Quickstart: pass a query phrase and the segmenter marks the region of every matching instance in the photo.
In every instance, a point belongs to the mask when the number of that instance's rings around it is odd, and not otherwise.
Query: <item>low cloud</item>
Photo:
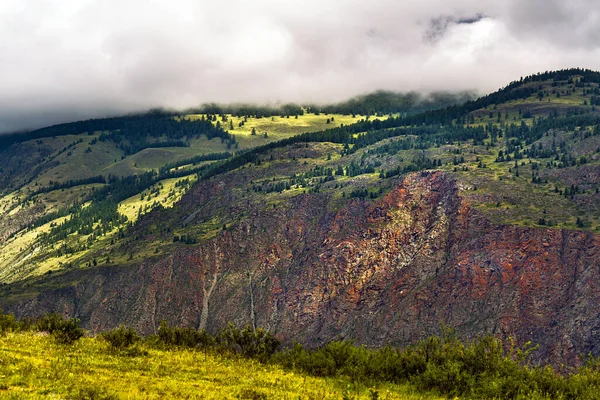
[[[0,12],[0,132],[33,128],[62,121],[130,112],[153,107],[186,108],[209,102],[328,102],[379,89],[402,91],[476,90],[482,93],[494,90],[521,76],[541,71],[571,67],[600,68],[600,12],[595,0],[457,1],[427,0],[379,1],[340,0],[295,2],[287,0],[235,0],[223,2],[190,0],[152,1],[129,0],[4,0]]]
[[[461,25],[462,24],[474,24],[480,21],[486,17],[480,13],[470,17],[441,16],[434,18],[431,20],[429,29],[425,33],[424,38],[433,43],[438,42],[436,41],[441,40],[450,27],[455,24]]]

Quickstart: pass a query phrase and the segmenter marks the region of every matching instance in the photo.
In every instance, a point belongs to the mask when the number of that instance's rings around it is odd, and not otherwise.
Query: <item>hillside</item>
[[[440,109],[381,117],[322,114],[322,109],[296,116],[252,117],[230,114],[145,115],[121,121],[103,120],[31,133],[31,140],[12,144],[1,155],[4,196],[0,201],[0,281],[0,305],[21,317],[56,311],[80,318],[85,327],[97,333],[127,322],[145,334],[155,333],[160,320],[215,331],[229,322],[266,327],[288,344],[295,341],[318,346],[341,335],[375,347],[388,342],[404,346],[439,331],[443,323],[455,328],[462,338],[476,338],[488,333],[540,344],[532,359],[576,366],[584,354],[600,355],[597,316],[600,227],[600,115],[597,109],[600,73],[584,70],[567,70],[529,76],[480,99]]]
[[[467,93],[458,95],[436,93],[424,99],[415,93],[406,95],[379,92],[336,107],[347,114],[336,114],[321,110],[332,106],[311,106],[307,109],[291,104],[275,107],[244,105],[221,106],[213,104],[182,114],[160,111],[122,117],[83,121],[53,126],[22,134],[0,136],[0,210],[0,266],[0,280],[7,283],[81,263],[93,264],[94,259],[88,255],[91,247],[101,248],[121,237],[122,232],[142,215],[157,207],[171,207],[210,164],[221,161],[248,150],[307,132],[316,132],[368,120],[374,106],[385,104],[387,112],[408,113],[454,103],[470,97]],[[378,112],[380,121],[389,117]],[[60,224],[68,225],[58,234]],[[74,225],[69,219],[78,220]]]
[[[126,130],[110,131],[94,131],[115,124],[100,120],[50,128],[29,134],[42,138],[17,143],[0,153],[4,196],[0,200],[0,215],[5,216],[0,223],[0,279],[6,282],[21,279],[31,274],[39,274],[73,262],[73,255],[83,256],[93,243],[109,240],[128,225],[134,223],[138,217],[156,207],[171,207],[197,178],[196,174],[212,163],[232,157],[235,153],[296,135],[300,132],[314,131],[359,121],[360,116],[302,114],[292,118],[278,116],[264,117],[196,114],[177,117],[151,115],[125,119]],[[64,222],[75,214],[88,227],[74,235],[45,238],[53,226]],[[235,120],[235,129],[221,129],[221,125],[233,124]],[[68,133],[88,129],[84,133],[59,135],[60,131]],[[103,200],[108,193],[113,198],[109,205]],[[86,213],[96,220],[81,215]]]

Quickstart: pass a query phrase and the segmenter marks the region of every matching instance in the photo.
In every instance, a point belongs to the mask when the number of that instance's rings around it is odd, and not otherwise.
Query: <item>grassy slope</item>
[[[93,135],[78,135],[84,141],[76,145],[70,150],[53,158],[60,163],[35,179],[42,186],[48,185],[49,181],[60,182],[100,175],[103,169],[120,159],[123,154],[114,144],[107,142],[98,142],[91,146],[89,142],[100,135],[97,134]],[[87,151],[88,147],[91,151]]]
[[[93,141],[99,136],[98,132],[94,134],[69,135],[43,139],[32,143],[50,148],[52,152],[43,160],[48,167],[26,185],[0,198],[0,216],[13,217],[18,213],[42,216],[85,199],[91,188],[101,185],[83,185],[33,196],[33,201],[26,204],[22,201],[27,194],[53,182],[62,182],[100,175],[115,175],[126,176],[158,169],[165,164],[203,154],[231,151],[220,139],[207,140],[203,137],[190,140],[190,147],[149,148],[124,158],[123,152],[110,142]],[[78,265],[81,259],[88,261],[89,250],[70,255],[57,256],[53,253],[64,244],[83,242],[87,237],[75,235],[45,248],[39,248],[35,243],[37,236],[48,230],[49,224],[29,231],[23,230],[4,242],[0,242],[0,280],[6,282],[17,280],[32,275],[38,275],[70,265]],[[237,127],[241,119],[229,116],[234,122],[235,129],[231,132],[239,141],[239,150],[255,147],[305,132],[317,131],[359,121],[360,116],[326,115],[305,114],[297,118],[248,118],[243,128]],[[132,222],[136,222],[140,206],[143,214],[149,212],[155,202],[165,207],[170,207],[181,198],[190,185],[175,187],[175,183],[185,178],[163,180],[144,193],[133,196],[119,204],[119,211]],[[116,235],[117,229],[98,239],[94,247],[101,248],[107,246]],[[161,192],[148,196],[153,188],[158,188]],[[256,129],[259,134],[251,135],[252,128]],[[198,115],[191,115],[187,118],[202,118]],[[189,179],[193,182],[196,176],[190,174]],[[224,128],[228,128],[228,123],[223,123]],[[267,138],[262,134],[268,131]],[[327,123],[333,117],[333,122]]]
[[[554,87],[552,80],[537,82],[532,82],[524,84],[520,87],[527,88],[533,88],[544,93],[544,97],[540,99],[536,93],[524,99],[515,100],[482,109],[477,110],[470,113],[474,118],[474,125],[485,125],[489,123],[520,123],[521,120],[531,125],[533,116],[547,116],[554,112],[562,113],[566,109],[578,109],[589,110],[592,106],[589,105],[590,101],[590,95],[583,95],[584,88],[577,88],[575,83],[562,82],[559,86]],[[525,118],[524,115],[527,111],[531,113],[532,117]],[[498,119],[498,113],[500,113],[500,119]],[[586,101],[588,105],[583,105]]]
[[[74,255],[67,254],[60,256],[55,255],[48,257],[48,253],[59,249],[62,245],[85,240],[87,236],[72,235],[65,240],[58,241],[49,247],[43,248],[36,245],[37,236],[49,231],[51,223],[59,224],[66,218],[62,217],[34,229],[19,232],[2,244],[2,251],[0,255],[0,281],[8,282],[28,276],[35,275],[40,275],[52,270],[60,269],[65,265],[71,264],[86,256],[91,251],[82,251]],[[172,207],[196,179],[195,174],[186,177],[162,180],[144,192],[122,201],[119,205],[119,212],[127,217],[129,221],[135,222],[139,215],[145,214],[151,210],[154,204],[159,204],[166,208]],[[107,246],[119,231],[115,229],[104,237],[98,238],[97,247],[101,248]],[[47,197],[56,196],[56,191],[43,195]],[[178,182],[182,182],[187,179],[190,183],[183,185],[177,185]],[[74,190],[77,194],[77,188],[64,190],[68,192]]]
[[[45,138],[38,141],[31,141],[31,144],[51,149],[51,153],[42,160],[48,166],[28,184],[19,189],[24,193],[40,186],[47,186],[50,181],[57,182],[80,179],[98,175],[107,175],[111,174],[125,176],[159,168],[167,163],[202,154],[224,152],[229,149],[217,138],[210,141],[203,137],[191,140],[190,147],[148,148],[122,159],[124,152],[109,142],[92,141],[99,137],[100,133],[58,136],[53,138]],[[238,128],[239,118],[230,116],[234,124],[234,130],[230,131],[239,141],[239,150],[255,147],[305,132],[314,132],[356,122],[362,118],[361,116],[325,115],[304,114],[297,119],[276,117],[270,118],[248,118],[244,127]],[[201,118],[201,115],[188,115],[187,118],[194,119]],[[258,135],[251,135],[252,128],[256,128]],[[332,123],[326,124],[327,118],[335,118]],[[222,123],[224,129],[228,130],[228,123]],[[268,131],[267,139],[263,134]],[[68,145],[72,146],[63,151]]]
[[[259,139],[263,139],[266,132],[268,141],[278,140],[306,132],[313,132],[351,124],[365,118],[358,115],[353,117],[348,115],[330,114],[328,115],[324,114],[316,115],[307,113],[296,117],[282,117],[248,118],[242,127],[239,127],[240,122],[244,122],[244,117],[234,117],[231,115],[227,115],[228,121],[224,122],[219,119],[222,128],[234,135],[240,141],[242,148],[253,147],[267,142]],[[205,115],[199,114],[190,114],[185,117],[192,120],[205,117]],[[252,129],[255,129],[256,135],[251,135]],[[233,130],[230,129],[229,120],[233,125]],[[327,120],[332,118],[335,119],[328,124]],[[377,117],[384,120],[387,117]]]
[[[49,264],[43,263],[28,264],[30,259],[40,252],[40,248],[36,244],[37,235],[50,231],[50,222],[35,229],[17,234],[3,244],[3,250],[0,256],[0,280],[5,281],[10,281],[21,276],[31,274],[38,275],[46,272],[51,269],[53,265],[57,266],[68,261],[67,256],[57,257]],[[63,217],[53,221],[58,224],[67,218]]]
[[[409,386],[383,384],[377,387],[355,385],[345,378],[316,378],[286,371],[278,367],[260,364],[254,361],[190,350],[161,350],[145,347],[140,348],[142,355],[132,356],[121,355],[111,350],[105,341],[95,338],[84,338],[70,346],[56,344],[48,337],[38,333],[10,333],[0,338],[0,398],[17,399],[67,398],[74,399],[154,399],[177,398],[228,399],[341,399],[346,392],[346,398],[361,399],[372,399],[371,390],[378,392],[380,399],[429,399],[438,398],[431,395],[417,393]]]
[[[134,222],[137,220],[140,208],[141,208],[141,215],[147,213],[155,202],[160,204],[166,208],[172,207],[181,197],[187,190],[191,184],[197,180],[196,175],[191,175],[186,177],[169,179],[163,180],[144,191],[140,194],[131,197],[123,201],[119,205],[119,212],[127,217],[129,221]],[[186,179],[190,183],[183,184]]]
[[[600,232],[600,210],[595,206],[600,198],[594,194],[597,184],[588,184],[582,179],[582,185],[588,192],[570,199],[554,192],[555,186],[561,191],[573,184],[572,179],[567,179],[568,171],[579,167],[569,167],[562,169],[550,169],[545,166],[551,159],[530,159],[519,160],[519,177],[515,173],[514,162],[494,163],[499,150],[507,150],[501,138],[496,146],[489,151],[482,146],[466,146],[467,159],[472,161],[468,166],[468,171],[457,170],[459,178],[465,185],[464,196],[469,199],[496,222],[528,226],[537,226],[540,219],[551,220],[554,227],[572,229],[582,229],[575,224],[578,217],[586,221],[585,228]],[[589,104],[591,95],[583,93],[586,88],[577,88],[575,83],[561,82],[559,86],[553,86],[553,80],[527,83],[522,87],[532,87],[545,95],[540,99],[536,93],[525,99],[515,100],[471,112],[474,119],[473,126],[512,124],[518,125],[522,121],[531,126],[534,117],[546,117],[554,112],[564,114],[565,110],[579,110],[589,112],[595,108]],[[554,141],[558,144],[565,142],[569,144],[568,151],[575,159],[585,155],[589,161],[588,167],[600,168],[600,137],[580,138],[580,132],[560,132],[538,140],[535,145],[541,144],[545,149]],[[535,173],[548,180],[547,184],[531,184],[532,163],[538,163],[539,168]],[[478,156],[487,167],[481,170],[475,160]],[[530,112],[532,117],[524,118],[526,112]],[[592,84],[592,89],[598,85]]]
[[[461,193],[466,200],[483,211],[496,223],[535,226],[543,219],[551,222],[554,228],[581,229],[577,224],[578,218],[584,221],[583,228],[600,232],[600,209],[598,205],[597,182],[581,185],[585,192],[570,198],[559,194],[572,184],[579,167],[547,168],[548,159],[519,160],[519,177],[514,169],[514,162],[495,162],[498,152],[506,149],[505,138],[499,138],[498,142],[475,146],[470,143],[449,144],[424,150],[402,150],[392,154],[374,155],[367,152],[385,143],[380,142],[349,157],[340,157],[341,145],[310,144],[311,149],[319,154],[289,161],[291,153],[286,149],[271,169],[268,155],[264,157],[262,166],[249,166],[248,179],[233,189],[237,197],[270,206],[318,186],[320,190],[332,191],[333,199],[340,199],[356,188],[385,189],[390,182],[378,177],[378,171],[407,166],[420,154],[443,162],[440,168],[456,175],[461,184]],[[70,135],[43,140],[56,151],[47,158],[61,162],[29,185],[31,189],[52,179],[61,181],[95,175],[99,172],[90,166],[95,164],[101,173],[127,175],[158,168],[168,162],[184,159],[195,155],[230,150],[219,140],[193,139],[190,147],[147,149],[121,160],[120,150],[106,143],[90,144],[96,135]],[[63,243],[56,243],[32,256],[39,227],[35,232],[17,234],[14,240],[0,244],[0,249],[6,254],[0,258],[3,279],[10,281],[72,264],[79,265],[89,262],[96,256],[106,258],[111,253],[117,230],[99,238],[92,249],[69,256],[57,257],[54,253]],[[582,104],[589,100],[589,95],[584,96],[580,87],[564,82],[557,88],[549,81],[528,83],[545,94],[541,101],[535,94],[527,98],[473,111],[474,125],[531,123],[533,118],[523,118],[525,113],[531,113],[533,117],[544,116],[556,109],[565,111],[573,107],[592,109]],[[354,122],[362,117],[305,114],[297,118],[250,118],[239,128],[242,118],[228,116],[235,128],[229,132],[237,136],[240,150],[289,137],[301,132],[320,130]],[[294,187],[281,193],[255,193],[253,187],[255,183],[284,181],[292,174],[306,171],[317,164],[335,169],[340,165],[345,166],[351,161],[380,164],[375,174],[365,174],[353,178],[336,176],[335,181],[320,185],[313,180],[307,187]],[[122,202],[118,210],[134,222],[141,207],[143,213],[149,212],[154,202],[170,207],[183,195],[188,186],[175,188],[176,180],[162,181],[162,190],[149,197],[150,190]],[[584,155],[589,159],[587,168],[600,168],[600,137],[581,138],[578,132],[562,132],[556,140],[569,143],[568,152],[577,158]],[[199,240],[212,237],[226,224],[234,222],[229,216],[217,213],[197,227],[174,227],[173,235],[190,235]],[[88,188],[82,186],[36,196],[35,200],[44,206],[45,214],[83,197]],[[14,192],[0,200],[0,212],[6,216],[25,211],[29,206],[20,203],[26,188],[20,194]],[[172,237],[147,243],[147,251],[137,256],[148,256],[161,252],[172,244]],[[549,183],[531,183],[534,162],[540,166],[535,172]],[[111,262],[128,262],[130,255],[114,254]],[[464,164],[454,165],[453,158],[458,155],[466,160]],[[87,239],[73,235],[64,242],[74,242]],[[60,150],[72,143],[77,143],[70,149],[71,155]],[[545,137],[535,143],[549,146],[549,138]],[[229,129],[229,121],[222,121],[221,126]],[[187,118],[202,118],[202,115],[188,115]],[[253,127],[258,134],[251,135]],[[561,93],[558,98],[552,91]],[[89,146],[92,152],[84,153]],[[481,161],[486,168],[478,167]],[[334,122],[325,123],[333,117]]]

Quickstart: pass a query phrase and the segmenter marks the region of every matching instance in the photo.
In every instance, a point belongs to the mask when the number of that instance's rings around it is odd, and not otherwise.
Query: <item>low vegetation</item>
[[[96,337],[84,337],[69,344],[62,343],[43,333],[35,332],[39,328],[32,322],[16,321],[12,316],[2,315],[0,319],[0,399],[31,399],[54,398],[79,400],[100,399],[162,399],[191,398],[214,399],[401,399],[415,400],[440,399],[438,395],[422,393],[410,385],[385,383],[369,386],[355,382],[343,375],[327,378],[314,376],[285,368],[270,361],[260,362],[249,354],[245,356],[236,350],[253,348],[252,344],[269,342],[245,330],[226,328],[217,342],[217,337],[202,335],[212,341],[207,347],[195,330],[162,325],[160,334],[142,340],[132,328],[121,327]]]
[[[445,330],[441,336],[433,336],[404,349],[388,346],[377,350],[355,345],[350,341],[337,340],[317,348],[309,349],[297,344],[281,350],[279,340],[269,331],[247,327],[239,329],[230,324],[214,335],[190,328],[172,327],[162,321],[157,334],[142,338],[134,329],[122,326],[93,338],[84,336],[76,320],[63,318],[56,314],[45,316],[35,321],[17,321],[12,315],[0,314],[0,374],[5,382],[0,389],[0,397],[25,398],[46,395],[66,395],[70,398],[144,398],[200,396],[204,398],[231,397],[255,399],[280,398],[409,398],[434,398],[438,396],[450,398],[505,399],[600,399],[600,361],[589,357],[581,368],[559,373],[549,366],[533,366],[528,361],[529,354],[536,348],[528,343],[521,348],[488,335],[465,344],[450,330]],[[40,335],[35,331],[48,332],[52,340]]]

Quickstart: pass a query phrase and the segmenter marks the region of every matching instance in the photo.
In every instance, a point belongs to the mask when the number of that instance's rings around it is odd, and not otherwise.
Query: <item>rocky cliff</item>
[[[516,337],[519,344],[529,341],[541,345],[534,358],[573,365],[580,354],[600,354],[600,236],[587,232],[494,225],[461,197],[453,177],[441,171],[410,174],[384,196],[374,201],[352,200],[337,208],[328,207],[328,194],[302,194],[275,208],[252,207],[241,221],[211,239],[194,246],[182,247],[169,255],[144,262],[133,267],[109,267],[75,271],[47,279],[49,288],[33,296],[12,297],[3,307],[23,317],[58,310],[79,318],[89,330],[100,331],[126,322],[145,333],[154,333],[161,318],[174,323],[215,330],[229,322],[267,327],[287,343],[298,341],[316,345],[340,336],[373,346],[388,343],[403,345],[439,331],[443,324],[456,328],[460,336],[467,339],[486,333]],[[181,204],[186,225],[201,219],[209,194],[217,190],[226,191],[216,178],[196,186]]]

